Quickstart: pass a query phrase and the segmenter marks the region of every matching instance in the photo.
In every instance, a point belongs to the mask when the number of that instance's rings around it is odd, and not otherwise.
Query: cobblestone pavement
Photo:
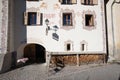
[[[65,67],[62,69],[49,69],[49,74],[48,71],[47,67],[43,64],[33,64],[31,65],[30,65],[20,68],[10,71],[6,73],[0,74],[0,80],[120,80],[120,64],[95,64],[83,65],[79,67],[80,66],[69,66]]]
[[[47,75],[46,71],[47,73],[46,66],[43,64],[34,64],[26,66],[25,66],[14,70],[0,75],[0,80],[45,80],[46,76],[47,77],[46,73]]]

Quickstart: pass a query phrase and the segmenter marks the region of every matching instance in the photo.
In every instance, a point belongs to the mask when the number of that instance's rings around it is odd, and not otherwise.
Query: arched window
[[[87,48],[88,44],[84,39],[81,43],[80,41],[80,47],[81,45],[80,50],[83,51],[87,51]]]
[[[73,51],[73,42],[70,40],[69,40],[65,42],[65,51]]]

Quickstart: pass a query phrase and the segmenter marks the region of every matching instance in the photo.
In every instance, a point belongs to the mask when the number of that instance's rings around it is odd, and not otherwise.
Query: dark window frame
[[[37,12],[28,12],[28,21],[27,19],[28,23],[27,21],[28,24],[26,25],[37,25]]]
[[[72,4],[72,0],[62,0],[62,3],[60,4]]]
[[[82,48],[80,49],[83,51],[85,51],[85,44],[81,44]]]
[[[85,26],[94,26],[94,15],[92,14],[85,14]]]
[[[60,1],[62,5],[68,5],[77,4],[77,0],[73,1],[75,0],[58,0]]]
[[[65,26],[73,26],[73,24],[72,13],[63,13],[62,16],[62,25]]]
[[[71,45],[72,44],[68,43],[66,45],[66,50],[69,51],[71,50]]]

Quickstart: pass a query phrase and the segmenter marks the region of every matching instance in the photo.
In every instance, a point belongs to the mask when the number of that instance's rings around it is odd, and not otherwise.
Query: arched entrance
[[[45,63],[46,61],[46,51],[44,47],[40,45],[36,44],[28,44],[24,49],[24,57],[29,59],[29,62],[34,62],[41,63]]]

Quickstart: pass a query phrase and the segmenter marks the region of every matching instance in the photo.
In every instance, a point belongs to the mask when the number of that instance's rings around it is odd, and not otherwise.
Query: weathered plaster
[[[1,53],[4,53],[4,55],[7,51],[7,36],[8,22],[8,0],[3,0],[2,3],[2,20],[1,33]]]

